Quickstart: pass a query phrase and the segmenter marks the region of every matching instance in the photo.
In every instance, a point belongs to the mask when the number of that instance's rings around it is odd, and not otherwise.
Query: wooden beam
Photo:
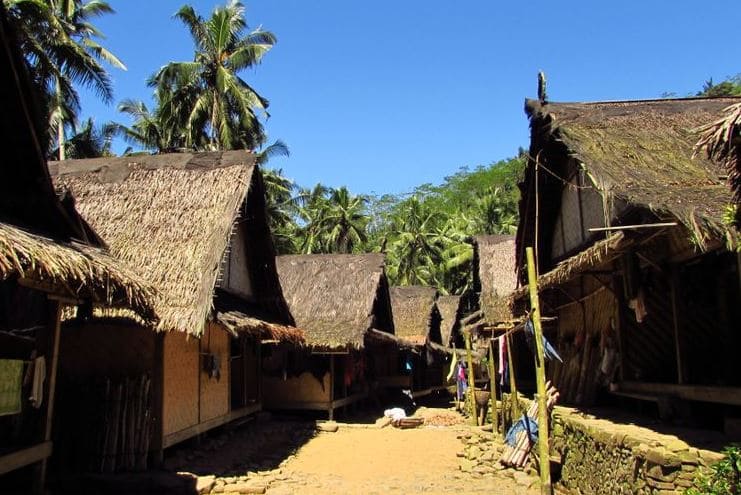
[[[623,230],[627,230],[647,228],[660,228],[677,226],[679,224],[676,222],[665,222],[661,223],[639,224],[605,227],[593,228],[587,229],[591,232],[616,231]]]
[[[52,452],[52,441],[46,441],[30,447],[19,450],[6,454],[0,456],[0,475],[2,475],[20,468],[41,462],[51,456]]]
[[[226,414],[197,424],[188,428],[166,435],[163,439],[163,447],[166,448],[225,424],[235,420],[258,412],[262,410],[262,405],[260,402],[232,411]]]
[[[62,303],[58,301],[48,300],[49,306],[47,320],[48,337],[44,348],[40,349],[40,354],[47,358],[46,395],[46,409],[43,414],[41,440],[46,443],[51,441],[53,423],[57,372],[62,310]],[[33,489],[34,493],[43,493],[46,480],[47,464],[47,459],[43,458],[38,466]]]
[[[670,396],[685,400],[723,404],[730,405],[741,405],[741,388],[737,387],[707,386],[636,382],[632,381],[623,381],[619,383],[618,390],[622,392],[644,394],[654,394]]]

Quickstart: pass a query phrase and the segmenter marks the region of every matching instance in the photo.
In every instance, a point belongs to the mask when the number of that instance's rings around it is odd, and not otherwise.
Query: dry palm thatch
[[[428,340],[433,341],[438,339],[431,338],[434,334],[439,333],[439,315],[435,306],[435,302],[437,294],[437,289],[433,287],[413,286],[391,287],[390,294],[395,333],[397,337],[417,345],[424,345]]]
[[[132,271],[100,249],[77,243],[63,243],[32,234],[8,224],[0,223],[0,280],[16,277],[47,285],[71,297],[90,298],[97,304],[108,306],[131,308],[143,318],[150,321],[155,320],[152,305],[153,291]]]
[[[553,269],[538,277],[538,290],[541,290],[563,284],[584,271],[595,269],[615,259],[623,253],[634,244],[634,240],[625,236],[621,231],[605,239],[599,241],[575,255],[560,263]],[[524,286],[513,292],[510,300],[513,302],[528,295],[528,286]]]
[[[725,173],[722,166],[704,157],[693,158],[693,149],[696,139],[695,129],[702,124],[716,120],[728,105],[740,101],[733,98],[720,98],[583,103],[543,103],[532,100],[526,101],[526,110],[531,120],[532,136],[530,153],[533,158],[529,164],[523,190],[531,191],[527,183],[533,183],[534,158],[541,157],[541,163],[552,165],[569,157],[575,157],[597,191],[612,204],[617,199],[632,207],[645,208],[662,217],[674,217],[687,228],[696,244],[703,248],[712,240],[725,240],[732,244],[737,234],[723,221],[726,208],[733,200],[723,180]],[[526,225],[534,225],[532,218],[524,217]],[[535,215],[532,208],[529,215]]]
[[[214,290],[222,258],[229,243],[232,230],[247,196],[248,190],[253,183],[254,157],[245,151],[190,153],[53,162],[48,165],[57,187],[71,190],[82,215],[108,244],[113,255],[124,261],[141,277],[157,290],[154,306],[160,320],[156,329],[162,331],[176,330],[200,337],[212,308]],[[248,211],[246,215],[259,215],[264,213]]]
[[[253,317],[239,311],[229,311],[227,312],[216,312],[216,320],[221,323],[234,335],[241,333],[261,339],[268,339],[287,343],[297,346],[302,346],[305,342],[304,333],[300,330],[294,327],[268,322],[264,320]]]
[[[480,307],[484,314],[484,320],[491,325],[512,320],[512,316],[508,301],[509,296],[516,289],[515,252],[515,236],[499,235],[488,235],[474,237],[474,288],[480,292]]]
[[[741,103],[736,103],[725,108],[721,118],[696,129],[700,134],[699,140],[695,145],[695,154],[702,150],[709,159],[725,164],[728,175],[728,179],[737,202],[741,202]]]
[[[293,255],[277,257],[277,267],[284,296],[297,327],[304,330],[307,344],[315,350],[359,349],[363,347],[366,333],[372,328],[389,331],[393,328],[390,318],[390,307],[387,284],[384,269],[384,258],[382,254],[339,254]]]
[[[441,343],[446,346],[450,344],[451,339],[456,329],[459,324],[460,316],[461,297],[456,295],[442,295],[437,298],[436,304],[441,317]]]

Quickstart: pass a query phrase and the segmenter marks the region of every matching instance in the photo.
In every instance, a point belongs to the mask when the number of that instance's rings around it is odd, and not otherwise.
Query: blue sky
[[[614,2],[469,0],[465,1],[378,0],[371,2],[356,0],[246,0],[248,24],[275,32],[279,41],[261,65],[243,75],[272,104],[266,127],[271,139],[281,138],[291,147],[292,157],[270,163],[303,186],[320,182],[332,186],[346,185],[355,193],[400,193],[426,182],[438,183],[461,167],[485,164],[514,155],[519,146],[528,146],[528,126],[523,111],[524,98],[535,96],[537,70],[545,70],[551,101],[578,101],[655,98],[670,90],[682,96],[697,91],[708,77],[718,81],[741,72],[737,43],[722,37],[736,31],[741,13],[739,1],[631,1]],[[112,70],[116,102],[127,97],[148,100],[151,93],[144,80],[169,60],[191,60],[192,45],[187,31],[171,16],[184,2],[180,0],[108,0],[118,13],[96,21],[107,37],[105,45],[123,60],[129,71]],[[83,116],[93,116],[97,122],[126,119],[114,107],[103,105],[91,95],[83,94]],[[218,2],[198,0],[190,3],[205,17]]]

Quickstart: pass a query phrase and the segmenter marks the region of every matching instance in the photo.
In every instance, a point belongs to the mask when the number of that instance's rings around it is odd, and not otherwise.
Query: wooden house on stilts
[[[638,406],[656,404],[661,417],[684,416],[695,410],[716,426],[739,415],[733,409],[741,404],[741,371],[736,353],[741,343],[738,327],[741,308],[739,255],[731,248],[738,245],[738,233],[732,225],[732,197],[722,166],[692,152],[698,135],[692,129],[717,119],[725,107],[739,99],[719,98],[585,103],[581,104],[525,102],[531,125],[530,158],[523,183],[517,249],[520,278],[525,282],[524,247],[536,247],[542,312],[557,319],[545,331],[565,361],[550,363],[548,373],[561,393],[561,402],[581,405],[615,403]],[[526,306],[526,289],[519,289],[514,296],[517,307]]]
[[[447,354],[443,354],[434,344],[442,346],[441,329],[441,316],[436,304],[437,289],[433,287],[412,286],[390,288],[390,294],[394,323],[394,332],[398,339],[409,344],[409,349],[398,348],[398,358],[400,373],[409,379],[409,386],[414,397],[421,397],[443,387],[443,365]]]
[[[274,253],[265,215],[264,191],[261,175],[250,153],[243,151],[222,152],[188,153],[52,162],[49,167],[57,187],[73,192],[82,215],[99,233],[114,253],[157,290],[153,306],[160,319],[154,330],[129,311],[92,310],[88,315],[78,315],[66,324],[61,348],[67,353],[61,364],[61,375],[70,391],[70,408],[117,393],[144,377],[150,379],[149,397],[133,400],[145,403],[150,423],[140,427],[152,432],[136,446],[136,462],[126,455],[133,446],[103,439],[105,447],[68,439],[70,463],[80,451],[96,452],[97,456],[83,456],[77,467],[90,469],[91,461],[104,471],[146,467],[146,450],[160,455],[164,448],[261,409],[260,367],[261,341],[302,343],[301,333],[292,327],[275,271]],[[121,411],[110,410],[113,420],[96,423],[93,418],[74,412],[64,419],[71,422],[88,422],[88,430],[98,427],[115,436],[116,428],[131,428]],[[109,377],[109,382],[100,385],[100,377]],[[90,442],[101,442],[89,434]]]
[[[388,342],[393,342],[393,324],[383,254],[316,254],[278,256],[277,265],[282,289],[292,317],[305,334],[306,349],[277,349],[264,363],[263,383],[265,405],[269,408],[284,410],[326,410],[331,420],[335,410],[365,399],[381,377],[390,375],[396,364],[389,362],[389,356],[379,350]]]
[[[58,452],[52,435],[60,426],[54,421],[57,398],[57,370],[60,357],[60,336],[62,315],[66,308],[80,305],[113,308],[130,311],[143,321],[154,321],[152,291],[135,273],[109,254],[96,234],[79,215],[70,201],[61,201],[55,193],[46,166],[42,141],[44,120],[34,106],[30,82],[21,56],[9,33],[4,7],[0,5],[0,101],[3,113],[0,123],[0,141],[4,154],[0,162],[0,330],[0,486],[3,493],[43,493],[48,459]]]

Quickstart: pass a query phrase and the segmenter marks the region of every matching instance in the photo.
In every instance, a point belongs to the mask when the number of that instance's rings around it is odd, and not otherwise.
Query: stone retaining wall
[[[551,452],[560,458],[562,467],[561,482],[563,487],[583,493],[600,494],[634,493],[645,495],[681,493],[691,486],[697,470],[705,468],[723,458],[718,452],[694,448],[676,436],[659,433],[637,425],[616,423],[581,413],[572,409],[559,407],[554,412]]]
[[[691,486],[697,472],[722,459],[722,455],[715,451],[695,448],[675,435],[661,433],[639,425],[601,419],[572,408],[558,406],[553,411],[551,439],[551,457],[561,461],[561,478],[559,486],[569,492],[584,494],[633,494],[648,495],[682,493]],[[522,400],[525,409],[529,406],[530,401]],[[714,432],[706,432],[710,436],[714,436]]]

